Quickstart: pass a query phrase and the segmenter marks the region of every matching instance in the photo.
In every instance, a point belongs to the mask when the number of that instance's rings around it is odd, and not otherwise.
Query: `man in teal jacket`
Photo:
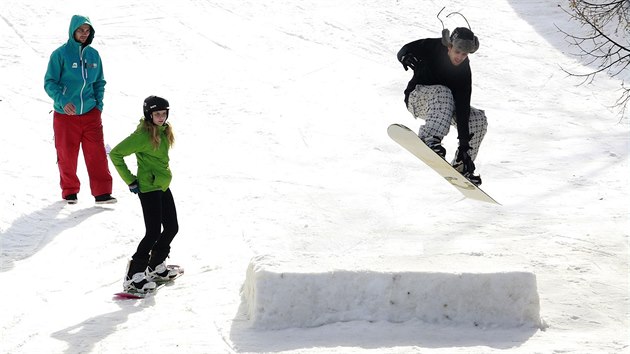
[[[44,87],[47,93],[54,101],[53,125],[62,193],[62,198],[72,204],[77,203],[77,195],[80,189],[80,182],[76,173],[79,148],[82,148],[89,176],[91,192],[98,204],[107,203],[115,203],[116,199],[111,196],[112,188],[112,179],[109,169],[104,143],[101,113],[103,109],[104,90],[106,82],[104,78],[101,60],[98,51],[91,47],[95,31],[88,17],[75,15],[71,19],[68,41],[51,53],[46,73]]]

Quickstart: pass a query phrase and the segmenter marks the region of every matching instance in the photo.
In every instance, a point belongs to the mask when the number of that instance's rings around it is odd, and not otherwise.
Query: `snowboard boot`
[[[131,293],[146,293],[156,289],[157,284],[146,277],[146,272],[140,272],[134,274],[131,278],[127,276],[123,284],[124,291]]]
[[[421,139],[425,144],[426,145],[437,154],[444,159],[446,154],[446,149],[442,146],[440,138],[436,136],[432,136],[434,137],[422,138]]]
[[[483,183],[479,175],[474,175],[473,173],[469,172],[464,173],[463,171],[464,167],[463,168],[463,163],[459,162],[455,162],[452,166],[460,173],[472,183],[477,186],[479,186]]]
[[[177,276],[184,271],[178,266],[171,265],[167,266],[164,262],[153,268],[149,266],[147,269],[147,279],[154,282],[167,282],[177,277]]]

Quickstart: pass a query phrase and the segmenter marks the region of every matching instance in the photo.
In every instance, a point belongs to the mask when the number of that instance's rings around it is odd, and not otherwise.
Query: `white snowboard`
[[[486,193],[463,176],[447,162],[422,142],[416,133],[412,131],[404,125],[397,124],[393,124],[388,127],[388,135],[396,142],[414,155],[434,170],[443,177],[466,197],[468,198],[495,204],[500,204]]]

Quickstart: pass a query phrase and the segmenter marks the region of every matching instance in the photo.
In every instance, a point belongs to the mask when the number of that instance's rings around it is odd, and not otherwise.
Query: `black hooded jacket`
[[[442,85],[448,87],[451,91],[454,99],[458,134],[458,138],[462,138],[468,141],[469,135],[469,123],[472,77],[468,57],[458,67],[452,64],[448,55],[448,49],[442,43],[441,38],[427,38],[408,43],[401,48],[397,55],[398,60],[402,62],[402,58],[409,53],[413,54],[419,61],[414,71],[414,74],[405,91],[405,103],[408,104],[409,94],[415,89],[416,85]]]

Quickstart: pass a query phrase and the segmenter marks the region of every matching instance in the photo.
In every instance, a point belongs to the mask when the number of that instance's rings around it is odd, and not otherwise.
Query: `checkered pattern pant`
[[[407,108],[414,117],[423,119],[426,123],[419,130],[419,137],[424,140],[435,137],[440,140],[449,133],[450,126],[456,126],[456,121],[454,100],[450,89],[441,85],[417,85],[415,89],[410,93]],[[487,131],[487,119],[483,110],[470,107],[469,129],[473,136],[470,142],[471,149],[469,154],[473,160],[475,159],[482,141]]]

